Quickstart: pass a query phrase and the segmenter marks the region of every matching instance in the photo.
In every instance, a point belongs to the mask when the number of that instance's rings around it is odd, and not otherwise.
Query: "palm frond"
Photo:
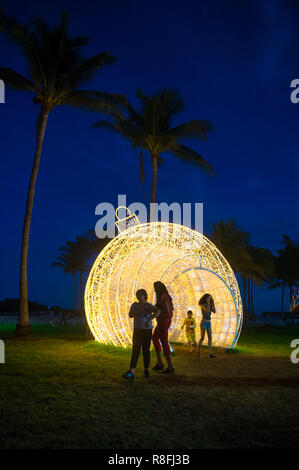
[[[132,143],[134,147],[141,146],[139,147],[144,148],[144,134],[140,130],[135,124],[128,121],[129,120],[115,118],[113,122],[104,121],[100,121],[94,124],[94,127],[96,127],[108,130],[118,134],[127,139]]]
[[[64,268],[65,266],[63,262],[59,262],[58,261],[51,263],[51,265],[49,266],[54,267],[59,267]]]
[[[118,130],[113,122],[105,121],[99,121],[94,124],[93,123],[93,127],[97,127],[103,129],[116,133],[118,133]]]
[[[117,118],[125,119],[120,107],[127,107],[128,105],[128,101],[125,95],[121,94],[104,92],[98,91],[93,91],[91,92],[96,99],[104,100],[105,101],[116,107],[116,111],[115,116]]]
[[[4,81],[6,85],[15,90],[24,91],[35,91],[35,87],[33,83],[34,82],[32,82],[22,75],[8,68],[4,68],[0,67],[0,78]]]
[[[99,121],[93,126],[114,132],[129,140],[135,148],[139,147],[142,150],[147,150],[153,158],[157,158],[158,168],[164,160],[159,155],[167,150],[179,157],[189,162],[192,161],[204,169],[208,173],[213,174],[213,170],[210,164],[200,155],[195,151],[181,144],[178,140],[184,137],[199,137],[205,140],[207,132],[212,130],[212,125],[206,121],[202,120],[194,120],[171,129],[171,121],[174,115],[181,111],[184,107],[184,103],[177,90],[168,89],[160,91],[153,96],[147,95],[139,89],[135,92],[140,101],[140,112],[137,112],[134,107],[127,103],[125,104],[126,118],[113,117],[113,122]],[[140,172],[141,180],[143,183],[143,171],[142,160],[140,157]]]
[[[3,20],[4,30],[7,35],[22,51],[28,63],[29,71],[30,76],[35,83],[42,83],[45,87],[46,83],[45,71],[43,69],[43,56],[44,56],[41,39],[39,35],[29,30],[29,28],[19,23],[16,19],[5,17]]]
[[[75,87],[79,86],[82,82],[87,81],[92,79],[97,70],[98,70],[104,66],[115,63],[117,59],[115,57],[111,56],[106,52],[102,52],[86,60],[75,69],[72,72],[70,77],[73,85]]]
[[[183,100],[180,95],[180,91],[173,89],[165,89],[156,95],[156,96],[159,101],[161,105],[161,108],[166,115],[168,116],[172,116],[177,114],[183,111],[185,107],[184,101]]]
[[[142,112],[140,116],[139,123],[148,133],[153,135],[165,133],[170,129],[170,123],[173,116],[182,111],[184,107],[184,103],[180,96],[179,92],[177,90],[167,89],[161,91],[152,96],[148,96],[139,89],[135,92],[141,103]]]
[[[129,116],[128,115],[128,120],[134,122],[134,123],[138,123],[141,122],[141,117],[139,114],[131,104],[127,101],[124,104],[124,105],[128,112]]]
[[[213,128],[212,124],[207,121],[203,120],[193,120],[186,123],[180,125],[173,128],[169,131],[170,135],[176,138],[193,137],[198,137],[205,141],[208,137],[206,136],[207,132],[212,132]]]
[[[48,48],[49,44],[49,39],[51,35],[51,30],[49,26],[47,24],[42,17],[35,15],[31,17],[31,22],[43,43],[44,48]]]
[[[143,162],[143,152],[141,148],[140,155],[140,168],[139,166],[140,179],[142,186],[143,195],[145,196],[145,172]]]
[[[122,101],[122,97],[121,95],[105,93],[90,90],[76,90],[69,93],[66,93],[61,99],[60,105],[64,105],[64,104],[78,108],[91,111],[99,111],[105,114],[112,115],[122,115],[121,111],[119,108],[118,103]]]
[[[142,108],[145,114],[149,111],[152,112],[154,106],[159,112],[165,116],[176,115],[184,109],[184,102],[180,96],[179,91],[172,89],[165,89],[159,92],[152,96],[147,95],[139,89],[136,90],[136,95],[141,102]]]
[[[168,150],[175,155],[183,160],[190,162],[194,162],[195,163],[205,170],[208,174],[214,175],[214,172],[212,166],[200,155],[195,151],[185,146],[178,143],[174,143],[176,144],[171,144],[170,148]]]

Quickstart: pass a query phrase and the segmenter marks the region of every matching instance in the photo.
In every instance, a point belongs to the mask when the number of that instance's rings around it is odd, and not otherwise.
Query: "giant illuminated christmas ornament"
[[[90,272],[85,291],[85,308],[88,324],[96,340],[102,343],[111,343],[117,346],[130,346],[132,337],[133,319],[129,318],[128,313],[131,305],[136,299],[135,294],[138,289],[143,288],[148,292],[148,302],[155,303],[153,283],[159,280],[166,285],[173,300],[174,312],[172,323],[169,332],[169,340],[175,342],[185,342],[185,333],[181,328],[188,309],[192,310],[197,321],[197,336],[199,336],[201,313],[198,301],[203,294],[207,292],[213,295],[216,311],[211,318],[214,345],[226,348],[233,348],[236,344],[242,327],[242,305],[237,280],[228,262],[212,242],[202,234],[182,225],[163,222],[156,222],[140,224],[136,214],[132,215],[116,222],[119,233],[99,254]]]

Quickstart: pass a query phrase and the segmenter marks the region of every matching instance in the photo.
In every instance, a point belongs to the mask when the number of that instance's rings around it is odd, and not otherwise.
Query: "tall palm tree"
[[[234,271],[242,275],[248,272],[246,268],[252,261],[250,256],[246,248],[248,244],[249,234],[238,227],[233,220],[228,220],[225,222],[222,220],[212,224],[212,229],[211,238],[213,242],[229,262]]]
[[[286,234],[283,234],[281,243],[283,247],[278,250],[278,254],[275,258],[274,262],[275,268],[273,278],[269,282],[269,288],[272,289],[282,286],[281,311],[282,316],[285,320],[284,307],[284,302],[285,288],[289,287],[289,292],[290,304],[292,300],[292,292],[294,287],[299,287],[299,240],[292,241]]]
[[[85,262],[80,250],[78,248],[78,242],[68,241],[65,245],[60,247],[59,249],[61,253],[51,265],[51,267],[58,267],[63,269],[65,273],[72,273],[74,292],[74,309],[76,310],[78,307],[78,297],[76,281],[76,272],[85,269]]]
[[[173,118],[184,109],[184,103],[180,96],[179,92],[175,90],[166,89],[152,96],[148,96],[138,89],[136,94],[140,101],[141,106],[140,113],[135,109],[131,105],[127,104],[127,117],[116,115],[112,122],[102,121],[97,122],[95,126],[101,128],[110,130],[119,134],[131,142],[134,148],[140,148],[140,172],[142,184],[144,181],[143,158],[143,150],[147,151],[150,155],[152,163],[152,178],[151,203],[156,202],[157,178],[157,173],[159,167],[163,161],[161,154],[167,151],[186,161],[193,161],[206,171],[213,174],[211,165],[200,155],[196,151],[189,148],[181,143],[183,139],[196,137],[206,141],[207,133],[212,130],[212,126],[209,122],[202,120],[193,120],[171,128],[171,122]],[[153,206],[151,205],[150,219],[153,220]]]
[[[86,319],[84,313],[84,282],[83,275],[90,270],[93,256],[98,256],[99,252],[103,249],[110,240],[111,239],[99,239],[95,236],[94,232],[90,230],[86,235],[79,237],[77,236],[75,241],[70,241],[66,242],[66,245],[59,248],[61,253],[56,260],[51,266],[54,267],[58,267],[63,269],[65,273],[71,272],[73,278],[74,294],[74,309],[77,310],[79,305],[76,281],[76,272],[79,272],[80,300],[80,314]],[[87,322],[86,320],[86,327],[85,334],[88,336],[92,336]]]
[[[109,238],[101,239],[97,238],[93,231],[89,231],[86,235],[78,237],[77,235],[74,248],[78,261],[78,265],[77,269],[79,272],[80,298],[80,308],[82,315],[84,312],[84,283],[83,274],[91,270],[92,264],[92,259],[94,255],[98,256],[99,252],[103,249],[110,240]]]
[[[282,259],[285,270],[287,285],[289,288],[289,294],[290,304],[292,300],[293,290],[294,287],[298,287],[299,279],[299,240],[292,240],[287,234],[282,234],[282,247],[278,252]]]
[[[248,279],[248,300],[249,312],[253,320],[254,315],[253,292],[253,285],[255,284],[261,287],[264,283],[268,283],[273,277],[274,273],[274,257],[270,250],[263,248],[250,245],[247,248],[247,249],[253,261],[253,265],[251,271],[250,276]]]
[[[65,273],[71,273],[73,277],[75,302],[74,308],[77,309],[80,304],[81,313],[83,313],[84,291],[84,286],[83,275],[91,269],[92,259],[95,255],[98,256],[99,252],[103,249],[110,240],[111,239],[99,239],[95,236],[94,232],[90,230],[86,235],[76,237],[75,241],[68,241],[65,245],[60,247],[59,250],[62,253],[57,257],[55,262],[51,264],[51,267],[58,267],[63,269]],[[80,273],[79,274],[80,298],[80,302],[78,301],[79,297],[77,292],[76,277],[76,272]]]
[[[221,221],[212,225],[213,229],[211,237],[213,241],[230,263],[234,271],[241,276],[243,284],[243,304],[245,315],[249,318],[253,319],[254,314],[253,297],[253,284],[260,286],[264,283],[268,283],[273,278],[274,270],[274,257],[270,250],[250,245],[249,242],[249,234],[240,229],[231,219],[225,222]]]
[[[90,267],[88,262],[92,253],[91,246],[90,242],[86,236],[82,236],[80,237],[76,237],[76,241],[74,247],[75,255],[77,258],[77,269],[79,272],[80,297],[80,309],[82,315],[84,312],[84,287],[83,274],[88,271]]]
[[[85,37],[73,37],[68,34],[68,27],[67,15],[65,11],[61,16],[60,25],[52,29],[39,17],[32,18],[31,28],[21,25],[14,19],[1,16],[1,23],[7,34],[22,51],[28,66],[28,78],[11,69],[0,67],[0,77],[10,87],[17,90],[30,92],[34,94],[33,102],[39,107],[36,126],[36,145],[35,152],[28,190],[25,215],[23,227],[20,281],[20,301],[19,320],[16,331],[16,336],[25,336],[30,335],[30,325],[28,309],[27,264],[29,237],[35,187],[49,114],[56,106],[69,105],[77,108],[100,111],[108,113],[112,111],[117,115],[117,104],[123,98],[119,95],[114,95],[107,93],[80,89],[81,85],[94,77],[96,71],[106,65],[115,63],[116,59],[105,51],[87,59],[81,54],[81,50],[90,40]]]
[[[229,262],[233,270],[241,276],[243,283],[243,306],[245,315],[249,315],[249,305],[247,295],[248,283],[247,278],[253,276],[258,269],[247,249],[249,237],[248,233],[242,230],[231,220],[225,222],[221,220],[220,222],[214,223],[212,225],[212,229],[211,238],[213,242]]]

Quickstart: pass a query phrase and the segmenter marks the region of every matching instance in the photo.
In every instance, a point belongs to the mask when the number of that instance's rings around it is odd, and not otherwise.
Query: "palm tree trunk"
[[[80,271],[80,310],[82,315],[83,315],[84,309],[84,299],[83,282],[83,274],[81,270]]]
[[[285,320],[284,309],[284,298],[285,286],[283,283],[282,287],[282,291],[281,304],[281,313],[283,320]]]
[[[80,307],[82,318],[85,322],[85,336],[90,338],[93,336],[89,328],[89,327],[85,313],[84,306],[84,292],[83,277],[83,273],[84,272],[80,271],[80,287],[81,303]]]
[[[244,306],[245,321],[247,318],[247,312],[248,314],[247,305],[247,278],[244,276],[242,276],[243,284],[243,308]]]
[[[150,216],[150,221],[154,221],[154,210],[153,203],[157,202],[156,201],[157,178],[157,163],[158,157],[159,156],[151,154],[152,160],[152,188],[151,197]]]
[[[251,279],[248,278],[247,295],[248,301],[247,299],[248,305],[248,312],[251,320],[251,304],[250,300],[251,284]]]
[[[73,282],[74,290],[74,310],[78,309],[77,308],[77,303],[78,305],[77,300],[78,296],[77,295],[77,289],[75,275],[75,271],[72,271]]]
[[[251,309],[252,319],[253,321],[255,316],[254,311],[253,296],[253,281],[251,281],[251,290],[250,295]]]
[[[32,335],[31,334],[28,305],[28,287],[27,272],[28,256],[29,238],[31,221],[34,197],[36,181],[38,173],[44,138],[49,114],[49,110],[47,110],[42,107],[39,112],[37,122],[36,143],[36,147],[32,170],[27,194],[27,198],[25,215],[23,227],[21,255],[20,278],[20,294],[19,317],[15,334],[19,337],[24,337]]]

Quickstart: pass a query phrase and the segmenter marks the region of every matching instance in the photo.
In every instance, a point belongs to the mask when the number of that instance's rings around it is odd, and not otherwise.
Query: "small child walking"
[[[193,345],[195,349],[196,347],[196,336],[195,331],[196,325],[196,321],[191,310],[188,310],[187,315],[181,328],[182,330],[185,326],[186,328],[186,335],[188,344],[190,349],[189,350],[189,354],[192,354],[192,351]]]
[[[147,292],[143,289],[136,291],[136,295],[138,302],[134,302],[131,307],[129,313],[129,317],[134,319],[133,344],[130,367],[129,371],[122,375],[123,378],[128,379],[134,379],[134,375],[141,349],[142,348],[144,367],[144,376],[149,378],[150,352],[150,347],[152,336],[152,319],[157,317],[160,313],[160,310],[155,306],[147,302]]]

